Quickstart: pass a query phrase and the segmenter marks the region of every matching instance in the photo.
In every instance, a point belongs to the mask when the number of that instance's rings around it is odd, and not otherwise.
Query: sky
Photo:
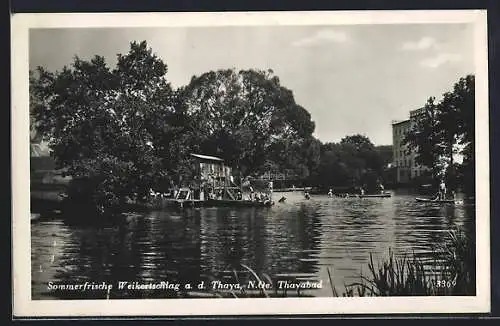
[[[473,24],[440,24],[335,25],[317,26],[168,27],[154,28],[88,28],[34,29],[30,30],[29,69],[42,66],[51,71],[61,70],[64,66],[70,65],[75,55],[87,60],[96,55],[104,56],[109,65],[114,67],[117,53],[127,54],[132,41],[147,41],[148,45],[168,66],[167,79],[175,88],[187,84],[193,76],[212,70],[231,68],[240,69],[272,69],[280,79],[282,86],[292,90],[297,103],[309,111],[316,126],[314,135],[323,142],[337,142],[347,135],[360,134],[367,136],[376,145],[392,145],[392,132],[391,121],[408,119],[410,110],[422,107],[430,95],[439,98],[445,92],[452,89],[454,83],[467,74],[474,73],[473,42]]]

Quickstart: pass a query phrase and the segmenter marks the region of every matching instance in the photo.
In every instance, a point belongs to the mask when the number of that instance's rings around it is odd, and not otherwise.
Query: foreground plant
[[[419,259],[414,253],[410,258],[406,255],[397,258],[390,249],[388,259],[383,261],[379,264],[375,264],[371,253],[368,267],[369,275],[360,275],[360,282],[355,282],[346,286],[345,296],[421,296],[444,295],[475,295],[475,248],[474,241],[462,230],[458,228],[448,232],[448,237],[443,245],[433,253],[434,265],[439,267],[430,268]],[[332,295],[337,296],[337,290],[332,286]]]

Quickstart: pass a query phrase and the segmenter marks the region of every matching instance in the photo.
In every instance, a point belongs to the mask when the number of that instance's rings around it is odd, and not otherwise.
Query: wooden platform
[[[219,200],[189,200],[167,199],[163,199],[160,205],[163,207],[167,206],[186,207],[269,207],[274,205],[274,201],[261,201],[239,200],[231,200],[227,199]]]

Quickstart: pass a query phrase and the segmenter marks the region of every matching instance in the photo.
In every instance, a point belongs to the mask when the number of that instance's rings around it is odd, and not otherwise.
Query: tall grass
[[[376,265],[371,254],[368,266],[369,275],[360,275],[360,281],[347,285],[344,296],[421,296],[444,295],[475,295],[475,241],[462,230],[457,228],[448,232],[448,236],[443,244],[433,252],[433,267],[428,267],[413,253],[409,258],[407,254],[397,258],[393,251],[389,250],[389,257]],[[334,296],[337,291],[332,284],[332,292]]]

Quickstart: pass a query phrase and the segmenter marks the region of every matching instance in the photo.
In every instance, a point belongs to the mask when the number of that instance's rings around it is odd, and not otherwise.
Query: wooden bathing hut
[[[241,191],[241,187],[236,184],[232,175],[232,168],[224,164],[224,160],[218,157],[198,154],[191,154],[191,157],[195,160],[194,167],[194,174],[195,176],[193,182],[194,186],[192,190],[193,199],[195,199],[203,201],[216,199],[221,200],[238,200],[238,192]]]
[[[224,163],[223,159],[218,157],[199,154],[191,154],[193,161],[193,179],[182,182],[181,186],[177,192],[174,199],[175,204],[182,207],[185,206],[271,206],[273,201],[255,201],[243,199],[243,191],[241,185],[236,184],[232,174],[232,169]]]

